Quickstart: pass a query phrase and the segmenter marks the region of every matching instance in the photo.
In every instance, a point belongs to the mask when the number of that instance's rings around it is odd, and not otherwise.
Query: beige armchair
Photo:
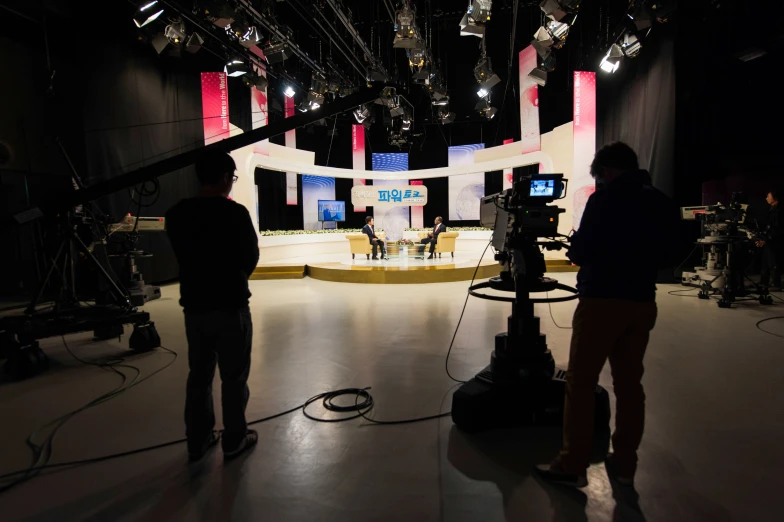
[[[459,232],[443,232],[438,235],[438,240],[435,246],[435,252],[440,258],[442,253],[451,253],[454,258],[456,239],[459,235]],[[418,236],[420,240],[427,238],[428,236],[428,232],[419,232]]]
[[[365,254],[369,260],[369,258],[372,251],[372,247],[368,235],[361,233],[355,234],[346,234],[346,238],[349,240],[352,259],[354,259],[356,254]],[[386,235],[384,232],[379,232],[375,235],[381,239],[385,239]]]

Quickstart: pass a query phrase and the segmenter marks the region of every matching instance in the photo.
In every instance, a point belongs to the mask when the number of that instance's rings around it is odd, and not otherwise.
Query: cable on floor
[[[450,379],[458,383],[465,383],[466,381],[458,379],[452,376],[449,370],[448,365],[449,358],[454,344],[455,339],[462,321],[470,295],[471,294],[467,292],[463,307],[449,346],[445,361],[445,369],[447,374]],[[473,286],[474,281],[483,258],[492,241],[492,239],[486,246],[481,256],[473,274],[469,287]]]
[[[122,379],[120,385],[111,391],[101,395],[82,406],[51,421],[35,431],[27,437],[26,443],[32,450],[34,454],[33,464],[29,468],[0,476],[0,480],[20,475],[21,477],[0,488],[0,494],[22,483],[35,477],[41,470],[61,466],[66,464],[49,464],[53,454],[53,444],[58,434],[65,424],[80,413],[86,410],[115,398],[171,366],[176,360],[178,356],[176,352],[164,347],[162,349],[174,355],[174,357],[170,362],[141,379],[141,370],[135,366],[124,364],[124,358],[115,358],[102,362],[89,362],[75,355],[62,335],[61,337],[67,351],[74,359],[83,364],[95,366],[107,371],[111,371],[119,375]],[[128,376],[116,369],[119,367],[124,367],[135,371],[136,375],[131,383],[126,386]],[[40,444],[35,442],[38,434],[53,425],[55,426],[51,433]]]
[[[552,321],[555,326],[560,329],[572,329],[572,327],[566,326],[561,326],[557,323],[555,319],[552,310],[552,303],[548,302],[549,313]],[[546,298],[549,299],[549,292],[546,292]]]
[[[778,337],[784,338],[784,335],[783,335],[763,329],[761,326],[764,323],[769,321],[776,320],[784,319],[784,316],[775,316],[767,318],[761,320],[756,323],[756,328],[761,331],[770,335]]]

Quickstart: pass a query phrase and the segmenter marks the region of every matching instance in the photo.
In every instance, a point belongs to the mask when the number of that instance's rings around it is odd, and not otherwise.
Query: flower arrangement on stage
[[[415,244],[414,240],[408,239],[401,239],[397,241],[397,244],[401,246],[414,246]]]
[[[294,235],[317,234],[340,233],[340,234],[357,233],[362,233],[362,229],[328,229],[324,230],[272,230],[260,231],[260,236],[287,236]],[[377,227],[376,232],[383,232],[383,229]]]
[[[459,227],[449,226],[447,230],[451,232],[453,231],[458,232],[465,231],[463,232],[474,231],[488,231],[491,229],[480,227]],[[405,228],[405,231],[422,232],[429,232],[433,230],[433,226],[428,228]]]

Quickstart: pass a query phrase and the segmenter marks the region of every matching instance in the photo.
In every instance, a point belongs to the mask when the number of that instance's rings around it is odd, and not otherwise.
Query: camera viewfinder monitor
[[[318,220],[321,222],[340,222],[345,221],[345,201],[323,200],[318,200]]]
[[[555,179],[532,179],[530,183],[530,188],[529,197],[553,197],[555,192]]]

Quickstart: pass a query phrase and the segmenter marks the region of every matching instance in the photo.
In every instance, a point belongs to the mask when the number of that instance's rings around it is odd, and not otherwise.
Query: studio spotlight
[[[244,47],[249,49],[257,45],[261,40],[261,36],[258,30],[255,26],[250,26],[246,32],[240,37],[240,44]]]
[[[412,119],[407,115],[409,114],[405,114],[402,116],[401,131],[405,132],[410,131],[412,124]]]
[[[492,71],[491,59],[483,55],[477,64],[474,69],[474,76],[480,87],[480,91],[489,91],[494,86],[500,82],[500,78]],[[479,97],[484,97],[481,93]]]
[[[263,91],[267,88],[268,82],[264,76],[253,73],[248,73],[242,77],[242,81],[248,88],[255,87],[258,91]]]
[[[197,33],[194,32],[187,38],[185,46],[185,50],[191,53],[195,53],[199,51],[204,43],[204,39]]]
[[[553,72],[556,68],[556,60],[555,55],[551,53],[545,58],[540,61],[540,68],[547,72]]]
[[[477,95],[481,98],[486,98],[489,94],[490,93],[488,90],[481,88],[477,91]]]
[[[431,101],[431,105],[434,106],[448,106],[449,104],[449,97],[447,96],[440,99],[433,98]]]
[[[292,51],[288,44],[283,42],[278,42],[274,43],[271,43],[263,47],[263,53],[269,63],[272,64],[280,63],[286,60],[292,55]]]
[[[353,110],[353,114],[357,122],[357,123],[361,124],[365,122],[371,115],[370,108],[366,105],[362,105]]]
[[[534,68],[529,74],[529,78],[531,78],[534,82],[540,86],[544,87],[546,85],[547,77],[547,71],[542,68]]]
[[[624,36],[623,41],[620,46],[624,56],[631,58],[636,57],[640,52],[642,47],[641,43],[638,38],[634,35],[629,33],[625,33]]]
[[[163,13],[164,9],[160,2],[156,0],[145,1],[138,9],[133,18],[134,21],[137,27],[141,28],[155,20]]]
[[[230,77],[238,77],[247,74],[250,70],[246,63],[242,60],[238,58],[233,58],[228,61],[223,71]]]
[[[165,28],[164,34],[167,38],[172,44],[180,44],[185,38],[185,26],[181,19],[173,22]]]
[[[540,3],[540,10],[549,18],[556,21],[563,22],[573,23],[574,19],[574,14],[579,8],[580,0],[545,0]]]
[[[151,44],[157,53],[157,54],[161,54],[169,44],[170,42],[169,38],[162,32],[161,32],[154,35],[151,40]]]
[[[394,29],[395,31],[395,36],[393,43],[393,48],[414,48],[419,46],[418,37],[418,30],[415,24],[415,12],[407,0],[403,4],[402,8],[396,12]]]
[[[294,88],[290,85],[287,85],[284,90],[284,95],[289,98],[293,98],[295,96],[295,92]]]
[[[491,14],[492,0],[472,0],[466,12],[463,16],[460,22],[461,36],[476,36],[480,38],[484,36],[486,28],[485,25],[491,18]]]
[[[570,24],[563,23],[556,21],[550,21],[546,27],[547,32],[553,41],[552,46],[559,50],[564,44],[570,28]]]
[[[621,49],[617,44],[613,44],[608,52],[600,62],[600,68],[604,71],[608,73],[612,73],[616,72],[619,67],[620,63],[623,53]]]
[[[228,31],[231,24],[235,22],[236,10],[227,2],[218,5],[214,2],[206,5],[204,9],[204,14],[213,22],[215,26]]]
[[[497,108],[491,106],[489,98],[479,102],[475,107],[479,114],[486,118],[488,121],[493,119],[497,112]]]
[[[456,115],[454,112],[450,112],[448,106],[444,106],[439,108],[438,117],[439,123],[444,124],[448,124],[452,123],[455,119]]]
[[[643,4],[638,7],[629,17],[634,24],[637,31],[643,31],[648,29],[652,26],[653,22],[653,18],[651,13],[649,9]]]

